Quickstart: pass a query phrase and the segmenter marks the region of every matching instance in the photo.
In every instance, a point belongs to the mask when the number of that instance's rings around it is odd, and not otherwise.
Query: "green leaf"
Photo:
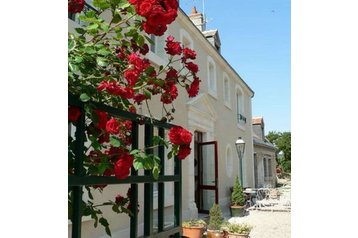
[[[77,63],[81,63],[83,61],[83,57],[79,56],[75,56],[74,62],[75,61]]]
[[[90,100],[90,97],[85,93],[83,93],[80,95],[80,99],[82,102],[86,102]]]
[[[97,52],[96,51],[93,47],[89,46],[87,46],[82,50],[85,52],[89,54],[93,54]]]
[[[106,67],[108,64],[108,62],[106,58],[101,57],[97,57],[96,60],[97,64],[102,67]]]
[[[68,52],[70,52],[75,48],[76,44],[75,40],[71,39],[68,39]]]
[[[115,205],[112,206],[112,210],[117,213],[120,213],[119,206],[115,204]]]
[[[133,164],[133,167],[136,169],[134,170],[144,169],[143,163],[139,161],[135,161]]]
[[[137,39],[136,40],[136,41],[139,46],[143,46],[144,42],[145,42],[145,38],[141,35],[138,35]]]
[[[120,147],[121,143],[121,141],[116,137],[112,135],[110,135],[110,142],[112,145],[112,146],[116,147]]]
[[[159,176],[160,171],[158,167],[156,166],[155,166],[152,171],[154,179],[156,179],[157,180]]]
[[[75,31],[80,34],[83,34],[87,32],[82,28],[75,28]]]
[[[108,225],[107,227],[106,225],[105,229],[106,233],[110,236],[111,236],[111,232]]]
[[[122,19],[120,15],[120,13],[119,15],[117,9],[113,17],[112,22],[115,24],[121,21]]]
[[[101,217],[99,220],[100,224],[102,224],[104,226],[108,226],[109,224],[107,220],[105,218]]]
[[[105,48],[101,48],[100,51],[99,49],[97,53],[100,55],[106,56],[110,54],[111,54],[111,52]]]
[[[97,7],[103,10],[105,10],[111,7],[110,3],[109,3],[105,0],[93,0],[93,3],[92,1],[93,6]]]
[[[98,28],[100,26],[96,23],[92,24],[91,23],[88,27],[87,25],[87,30],[94,30]]]
[[[105,22],[101,24],[100,27],[104,32],[108,32],[109,30],[109,24]]]
[[[151,92],[145,89],[143,89],[143,92],[147,99],[151,99],[151,94],[152,96]]]
[[[130,154],[133,155],[137,154],[141,151],[137,149],[135,149],[131,151]]]
[[[126,8],[132,5],[130,3],[126,1],[122,1],[121,5],[120,3],[118,7],[119,8]]]
[[[79,67],[77,65],[70,62],[69,63],[69,67],[72,72],[76,72],[79,71]]]

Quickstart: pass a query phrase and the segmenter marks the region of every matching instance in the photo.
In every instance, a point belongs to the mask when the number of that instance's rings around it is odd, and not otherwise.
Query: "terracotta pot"
[[[207,233],[207,238],[224,238],[224,234],[219,230],[209,230],[208,228]]]
[[[182,227],[182,234],[184,237],[193,238],[202,238],[204,230],[204,227]]]
[[[228,233],[227,238],[249,238],[249,235],[247,234],[240,234],[232,233]]]

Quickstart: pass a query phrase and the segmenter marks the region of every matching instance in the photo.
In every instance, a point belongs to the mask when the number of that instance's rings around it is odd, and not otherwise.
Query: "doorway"
[[[195,201],[197,206],[200,213],[208,213],[213,203],[218,203],[218,170],[217,141],[203,142],[203,133],[195,130],[194,135],[194,167],[195,181]]]

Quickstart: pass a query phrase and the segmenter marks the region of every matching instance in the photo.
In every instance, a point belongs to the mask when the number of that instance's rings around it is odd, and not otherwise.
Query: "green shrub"
[[[192,220],[183,221],[182,223],[182,227],[187,227],[185,228],[192,227],[203,227],[207,224],[206,223],[204,220],[200,219],[190,219]]]
[[[252,226],[244,223],[239,223],[235,224],[231,223],[227,223],[226,225],[222,227],[222,230],[229,232],[227,233],[240,234],[244,234],[248,235],[251,231],[252,230]]]
[[[238,206],[236,205],[243,206],[245,203],[245,196],[243,192],[243,190],[241,186],[239,181],[238,176],[236,176],[233,188],[233,191],[231,195],[231,205]]]
[[[224,219],[222,215],[222,212],[220,207],[218,204],[214,203],[210,210],[209,214],[210,218],[208,228],[211,230],[219,230]]]

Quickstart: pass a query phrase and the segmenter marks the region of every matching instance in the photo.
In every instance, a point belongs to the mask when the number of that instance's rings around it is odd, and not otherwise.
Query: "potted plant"
[[[210,238],[218,238],[216,237],[222,238],[224,237],[222,231],[220,230],[222,223],[224,219],[222,215],[222,212],[220,207],[218,204],[214,203],[209,212],[209,216],[210,216],[207,232],[207,237]]]
[[[190,219],[192,220],[183,221],[182,224],[182,233],[183,237],[194,238],[202,238],[206,224],[206,223],[204,220],[200,219]]]
[[[226,225],[221,228],[226,235],[227,238],[248,238],[250,233],[252,229],[252,226],[244,223],[227,223]]]
[[[245,196],[243,192],[243,190],[239,182],[238,176],[236,176],[234,184],[233,189],[231,196],[231,216],[234,217],[240,216],[239,217],[243,216],[245,211],[244,207],[245,203]]]

